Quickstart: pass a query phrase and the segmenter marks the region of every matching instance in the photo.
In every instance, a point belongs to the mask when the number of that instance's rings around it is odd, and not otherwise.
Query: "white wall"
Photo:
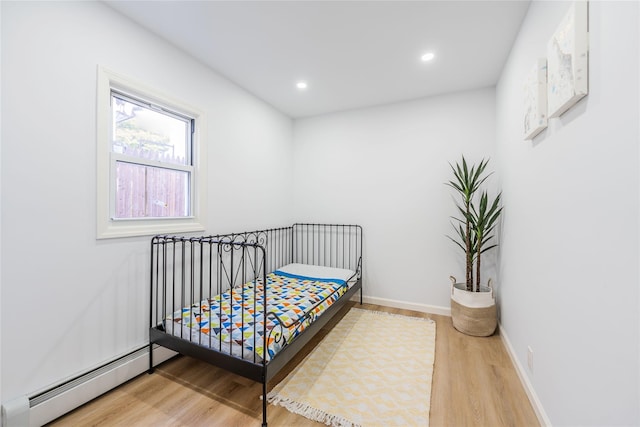
[[[638,247],[639,195],[639,19],[638,2],[590,2],[589,95],[559,119],[551,119],[548,129],[530,143],[522,139],[522,82],[537,58],[546,56],[546,43],[569,7],[569,3],[534,1],[531,6],[497,87],[497,152],[506,209],[501,248],[501,324],[522,366],[527,366],[526,349],[530,345],[534,352],[534,372],[525,371],[552,425],[640,425],[639,362],[639,251]]]
[[[495,100],[493,87],[397,104],[298,120],[294,121],[294,210],[296,218],[305,221],[329,221],[358,223],[364,227],[364,294],[378,299],[395,300],[447,310],[449,306],[449,274],[464,275],[463,257],[445,235],[452,233],[449,218],[455,211],[450,189],[443,184],[451,178],[448,162],[456,162],[464,153],[470,161],[493,156],[495,140]]]
[[[287,164],[291,155],[292,121],[165,42],[148,33],[100,2],[2,2],[2,153],[1,174],[2,214],[1,387],[3,400],[31,393],[146,343],[148,315],[147,298],[149,237],[96,241],[96,72],[98,64],[155,88],[206,112],[208,120],[209,168],[208,199],[210,233],[280,225],[294,218],[281,200],[291,194],[291,169],[264,167],[270,163]]]

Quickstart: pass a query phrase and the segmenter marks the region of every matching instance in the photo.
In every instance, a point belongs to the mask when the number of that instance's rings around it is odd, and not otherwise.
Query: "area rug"
[[[283,406],[292,412],[327,425],[338,426],[428,426],[431,388],[435,351],[435,322],[429,319],[410,317],[360,309],[352,308],[309,355],[280,383],[267,396],[269,402]]]

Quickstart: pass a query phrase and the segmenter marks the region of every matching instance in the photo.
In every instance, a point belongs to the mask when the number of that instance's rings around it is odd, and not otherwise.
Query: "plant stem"
[[[469,220],[471,212],[470,208],[470,204],[471,200],[467,199],[465,202],[466,211],[467,215],[466,228],[466,269],[466,287],[467,291],[473,291],[473,251],[471,235],[471,225]]]

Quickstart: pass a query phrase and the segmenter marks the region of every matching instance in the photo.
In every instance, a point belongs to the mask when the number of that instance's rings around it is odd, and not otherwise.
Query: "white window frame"
[[[157,234],[198,232],[206,230],[206,202],[207,162],[205,138],[206,132],[204,115],[200,110],[159,92],[152,88],[99,66],[98,71],[97,110],[97,239],[140,236],[148,236]],[[112,151],[112,124],[111,95],[112,89],[132,98],[139,98],[162,106],[183,115],[194,118],[195,130],[192,137],[192,165],[184,168],[191,172],[190,205],[191,217],[169,218],[152,218],[114,219],[115,197],[115,164],[122,156]],[[140,159],[135,163],[157,166],[155,163]]]

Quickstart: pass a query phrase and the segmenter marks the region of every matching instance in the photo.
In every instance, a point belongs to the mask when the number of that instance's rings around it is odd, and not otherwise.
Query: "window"
[[[200,160],[204,158],[202,148],[197,142],[203,137],[199,125],[203,122],[202,114],[141,85],[99,68],[98,120],[98,238],[118,237],[204,230],[203,220],[202,184],[205,174]]]
[[[190,200],[191,178],[193,174],[191,148],[194,120],[150,103],[129,97],[112,89],[111,96],[112,122],[112,139],[111,166],[115,180],[115,198],[112,204],[112,219],[137,218],[182,218],[189,217],[191,212]]]

